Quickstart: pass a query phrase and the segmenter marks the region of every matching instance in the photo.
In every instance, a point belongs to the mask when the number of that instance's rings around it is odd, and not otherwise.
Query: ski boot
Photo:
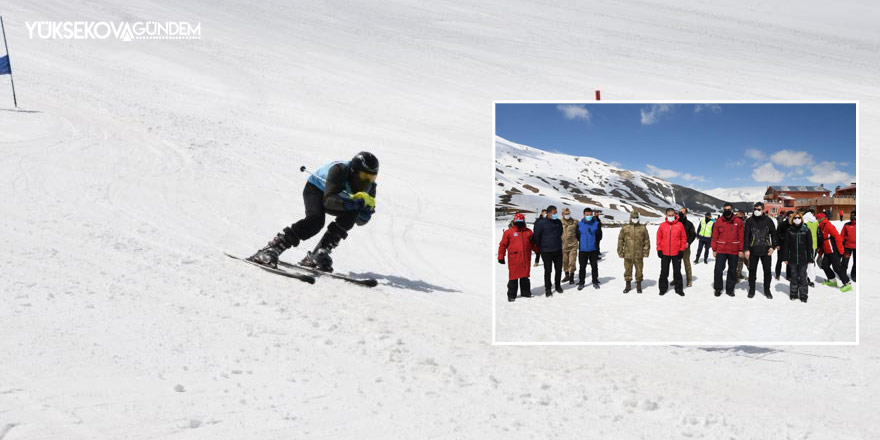
[[[294,243],[290,243],[283,233],[279,233],[263,248],[258,251],[253,255],[247,258],[247,260],[258,264],[274,268],[277,268],[278,259],[280,254],[291,247],[295,247],[299,244],[299,240],[296,238]]]
[[[303,259],[299,264],[303,266],[308,267],[325,272],[333,272],[331,253],[332,249],[338,246],[340,240],[347,238],[347,232],[333,222],[328,226],[327,230],[313,251],[307,253]]]

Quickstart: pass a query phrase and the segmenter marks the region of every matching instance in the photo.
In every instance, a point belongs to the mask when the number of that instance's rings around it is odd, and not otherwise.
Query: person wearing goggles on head
[[[348,161],[334,161],[326,164],[310,175],[303,191],[303,198],[306,217],[285,228],[263,248],[247,259],[256,263],[272,267],[277,267],[279,255],[291,247],[296,247],[303,241],[317,235],[324,227],[326,214],[336,216],[335,220],[329,224],[326,231],[313,251],[309,252],[299,264],[327,272],[333,271],[330,253],[356,224],[362,226],[368,223],[375,212],[376,182],[379,166],[376,156],[368,152],[360,152]]]

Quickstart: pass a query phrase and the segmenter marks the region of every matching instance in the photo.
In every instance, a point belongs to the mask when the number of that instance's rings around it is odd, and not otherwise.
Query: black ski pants
[[[778,277],[780,276],[782,267],[783,266],[782,257],[784,250],[785,249],[781,248],[776,252],[777,256],[777,262],[775,268],[775,276]],[[791,275],[792,275],[790,266],[786,265],[785,273],[786,279],[790,279]]]
[[[845,268],[841,265],[841,255],[836,252],[832,252],[831,254],[824,254],[822,266],[828,280],[832,280],[835,279],[835,272],[840,278],[842,283],[845,284],[851,280],[847,275]]]
[[[664,254],[661,258],[661,270],[658,283],[660,292],[665,293],[669,287],[668,282],[670,261],[672,263],[673,273],[673,286],[675,291],[679,293],[684,291],[683,290],[681,269],[682,257],[677,256],[668,256]]]
[[[598,262],[599,251],[578,251],[579,273],[579,285],[585,285],[586,270],[586,266],[589,262],[591,269],[592,283],[598,283]]]
[[[543,252],[540,254],[544,264],[544,281],[545,291],[549,291],[552,289],[551,280],[551,271],[555,268],[555,286],[561,286],[562,266],[563,254],[561,249],[557,251]]]
[[[764,255],[759,255],[755,252],[750,251],[748,271],[749,292],[755,291],[756,286],[757,270],[759,260],[761,262],[762,268],[764,288],[764,293],[769,292],[771,284],[771,264],[772,256],[766,255],[769,249],[758,249]]]
[[[714,288],[717,292],[723,290],[728,293],[732,293],[734,289],[737,279],[736,272],[735,274],[738,258],[738,254],[726,254],[718,253],[716,257],[714,272]],[[723,281],[723,273],[725,265],[727,266],[727,273],[726,286]]]
[[[703,237],[701,236],[697,238],[699,242],[698,249],[696,255],[695,261],[699,260],[705,245],[705,250],[704,263],[707,263],[711,245],[711,237]]]
[[[846,248],[845,251],[850,254],[850,259],[844,256],[842,260],[842,266],[845,273],[849,265],[849,260],[852,259],[853,265],[850,274],[850,278],[854,280],[856,279],[856,249],[852,249]]]
[[[507,293],[508,299],[515,299],[517,296],[517,288],[519,287],[522,293],[520,294],[524,297],[531,297],[530,277],[523,277],[516,280],[510,280],[507,285]]]
[[[328,227],[328,233],[334,233],[343,239],[347,236],[346,231],[351,230],[355,223],[358,215],[358,211],[329,212],[325,209],[323,201],[324,193],[321,189],[311,183],[307,183],[303,191],[303,199],[306,217],[288,227],[284,228],[283,232],[288,243],[294,243],[311,238],[320,232],[325,223],[325,218],[327,214],[335,216],[334,226]]]
[[[790,297],[793,298],[806,299],[808,295],[808,289],[809,287],[808,282],[807,269],[808,263],[804,262],[797,264],[789,262],[788,266],[792,272],[792,276],[790,282]]]

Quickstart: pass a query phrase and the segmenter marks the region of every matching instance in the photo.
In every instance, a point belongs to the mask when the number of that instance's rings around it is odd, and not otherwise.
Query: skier
[[[508,301],[512,302],[516,300],[518,286],[521,291],[521,296],[527,298],[531,297],[530,279],[531,259],[531,252],[538,248],[531,240],[534,233],[526,227],[525,216],[521,213],[516,213],[513,220],[513,227],[504,232],[498,250],[498,264],[505,264],[505,253],[508,259],[509,280],[507,286]]]
[[[784,243],[785,230],[790,226],[794,211],[789,211],[784,214],[782,222],[778,222],[777,233],[777,251],[783,251],[782,246]],[[782,254],[778,252],[777,263],[775,267],[775,279],[779,282],[782,266]],[[791,273],[789,267],[786,265],[786,280],[790,280]]]
[[[537,228],[540,222],[546,218],[547,213],[546,209],[542,209],[540,215],[535,220],[533,224],[533,231],[537,231]],[[537,267],[540,263],[540,252],[536,251],[535,254],[535,259],[534,266]]]
[[[618,256],[624,260],[624,278],[626,282],[626,286],[622,293],[627,293],[631,290],[632,270],[635,266],[636,285],[637,293],[642,293],[643,267],[643,259],[649,256],[650,248],[650,239],[649,234],[645,225],[639,223],[639,215],[637,211],[630,212],[630,223],[623,226],[619,234],[617,249]]]
[[[681,261],[687,246],[687,234],[684,227],[675,215],[675,211],[672,207],[666,209],[666,220],[660,224],[656,235],[657,249],[657,254],[661,261],[661,272],[659,278],[659,294],[664,296],[668,289],[669,265],[671,261],[673,268],[673,286],[676,293],[681,296],[684,296],[681,272]]]
[[[326,231],[313,251],[309,252],[299,264],[327,272],[333,272],[331,252],[356,224],[363,227],[375,212],[376,180],[379,168],[378,158],[371,153],[363,151],[354,156],[351,160],[329,162],[310,175],[303,191],[303,199],[306,217],[285,228],[263,248],[247,259],[256,263],[276,268],[280,254],[319,233],[324,226],[326,213],[337,218],[329,224]]]
[[[754,203],[754,215],[745,222],[744,238],[745,242],[745,258],[748,262],[748,279],[749,285],[748,298],[753,298],[755,294],[758,262],[762,264],[764,296],[769,299],[773,298],[770,290],[771,280],[771,268],[772,254],[777,244],[778,237],[774,221],[763,214],[764,205],[761,201]]]
[[[714,224],[711,214],[707,212],[704,217],[700,222],[698,236],[699,244],[694,263],[698,264],[704,247],[705,245],[705,254],[703,262],[707,265],[712,233],[712,228]]]
[[[785,231],[783,248],[784,253],[783,260],[787,266],[791,268],[792,275],[790,283],[790,300],[800,299],[803,303],[807,302],[808,291],[809,287],[807,283],[807,267],[813,260],[812,232],[803,224],[803,219],[801,213],[796,213],[792,216],[791,224]],[[765,279],[767,279],[767,269],[770,264],[765,264]]]
[[[711,245],[713,250],[713,255],[716,259],[714,270],[714,282],[715,296],[719,297],[724,289],[728,296],[734,297],[734,288],[736,283],[734,271],[738,257],[743,256],[743,244],[744,228],[741,220],[733,214],[732,205],[726,202],[723,207],[723,214],[714,225]],[[723,281],[723,273],[725,264],[727,268],[727,274],[726,287]]]
[[[555,271],[555,289],[557,293],[562,293],[561,283],[562,259],[562,239],[563,227],[558,215],[556,207],[551,205],[546,210],[547,216],[539,222],[535,229],[532,239],[537,245],[544,263],[544,277],[545,293],[546,297],[552,297],[551,271]]]
[[[592,208],[584,208],[584,218],[578,222],[577,236],[579,253],[578,257],[579,261],[579,277],[578,290],[582,290],[585,286],[586,266],[589,261],[591,268],[592,284],[594,288],[599,289],[598,268],[598,243],[602,236],[602,232],[599,226],[597,217],[593,215]]]
[[[685,271],[687,288],[692,286],[692,273],[690,259],[690,246],[696,237],[696,231],[693,223],[687,220],[687,207],[682,207],[679,212],[678,220],[681,222],[685,229],[687,238],[687,246],[684,251],[683,260]]]
[[[819,223],[819,238],[821,242],[821,246],[818,251],[823,254],[823,259],[822,268],[826,274],[827,280],[823,285],[834,287],[838,286],[835,277],[835,273],[839,276],[844,285],[839,289],[843,292],[848,292],[852,290],[850,280],[841,264],[841,257],[844,253],[843,240],[831,222],[827,220],[826,214],[821,213],[816,216]]]
[[[564,284],[567,280],[571,284],[575,284],[575,270],[578,252],[577,229],[578,221],[574,219],[570,216],[570,209],[567,207],[562,209],[563,219],[562,217],[563,230],[563,268],[565,275],[562,281]]]
[[[815,212],[813,209],[809,209],[803,216],[803,220],[805,224],[811,232],[812,238],[814,259],[817,253],[818,241],[818,222],[815,217]],[[807,268],[808,284],[810,288],[815,287],[814,280],[816,277],[815,271],[816,267],[815,260],[809,263]]]
[[[850,278],[854,283],[856,279],[856,212],[854,209],[850,215],[850,222],[844,224],[841,234],[845,252],[842,264],[844,272],[847,270],[850,258],[852,258],[853,264],[852,270],[850,274]]]

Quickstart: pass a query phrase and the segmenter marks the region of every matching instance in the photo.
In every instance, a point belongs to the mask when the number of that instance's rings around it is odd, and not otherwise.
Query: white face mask
[[[793,220],[793,224],[798,225],[802,224],[801,223],[801,219],[799,218],[797,218]]]
[[[760,216],[762,215],[762,211],[758,210],[755,210],[754,213],[755,216]]]
[[[674,215],[672,216],[667,216],[667,218],[669,222],[673,222],[675,220],[675,216]]]
[[[639,219],[637,218],[631,218],[630,221],[634,224],[639,222]]]

